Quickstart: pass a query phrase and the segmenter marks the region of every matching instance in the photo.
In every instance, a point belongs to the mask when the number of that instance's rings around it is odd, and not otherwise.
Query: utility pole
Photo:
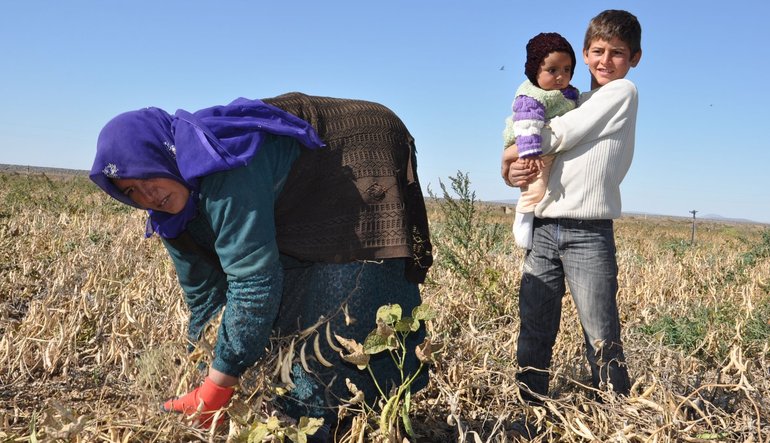
[[[695,243],[696,219],[696,216],[697,210],[691,210],[690,213],[692,213],[693,217],[692,222],[691,243],[691,245],[694,245]]]

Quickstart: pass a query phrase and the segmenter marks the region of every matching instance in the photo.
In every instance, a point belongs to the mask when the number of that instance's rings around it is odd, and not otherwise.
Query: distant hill
[[[724,221],[738,223],[762,224],[749,219],[737,218],[724,217],[720,215],[714,214],[706,214],[697,218],[699,219],[703,219],[717,221]]]
[[[729,223],[741,223],[762,225],[766,225],[766,223],[757,222],[749,219],[725,217],[717,214],[711,214],[697,215],[696,220],[703,221],[709,221]],[[691,219],[691,216],[680,216],[630,211],[624,211],[623,216],[652,217],[661,217],[672,218]],[[498,200],[496,201],[484,201],[485,204],[498,205],[509,207],[515,207],[517,200]]]
[[[0,164],[0,173],[14,173],[40,174],[42,173],[56,175],[77,175],[88,176],[89,171],[85,170],[81,170],[61,168],[43,167],[19,165]]]
[[[767,224],[748,219],[726,217],[714,214],[697,215],[696,221],[708,221],[728,223],[742,223],[751,224],[764,225]],[[664,217],[691,220],[692,216],[679,216],[654,214],[639,212],[624,212],[623,215],[632,216]]]
[[[61,168],[43,167],[19,165],[0,164],[0,173],[27,173],[38,174],[42,173],[50,175],[71,175],[88,176],[89,170],[82,170]],[[762,223],[747,219],[725,217],[715,214],[704,214],[706,215],[697,216],[697,220],[704,220],[729,223],[743,223],[764,225],[767,223]],[[628,216],[660,217],[681,218],[687,219],[692,217],[684,216],[677,216],[647,213],[641,212],[624,212],[623,215]],[[505,199],[503,200],[478,201],[488,205],[496,205],[513,208],[518,201],[514,199]]]

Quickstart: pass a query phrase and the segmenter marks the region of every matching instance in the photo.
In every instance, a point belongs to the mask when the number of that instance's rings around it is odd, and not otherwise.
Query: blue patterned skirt
[[[380,261],[362,261],[339,264],[302,262],[283,256],[282,261],[284,268],[284,289],[280,311],[274,327],[280,335],[289,335],[314,325],[322,315],[331,322],[331,333],[362,343],[368,334],[376,329],[376,312],[382,305],[400,304],[404,316],[411,316],[412,309],[421,303],[418,285],[406,280],[404,275],[406,263],[405,259],[388,259]],[[335,423],[337,415],[337,407],[353,396],[346,385],[346,378],[364,392],[367,403],[375,404],[379,394],[369,372],[343,360],[327,343],[324,324],[319,328],[322,357],[332,363],[332,367],[323,366],[313,356],[314,352],[306,351],[308,363],[312,373],[307,373],[298,362],[292,368],[292,380],[296,387],[278,401],[285,413],[293,417],[324,417],[327,423]],[[381,389],[387,394],[401,384],[402,374],[387,351],[372,356],[369,363]],[[410,334],[405,341],[408,354],[404,367],[404,379],[415,372],[419,365],[413,349],[425,339],[425,329],[423,324],[418,331]],[[413,382],[411,391],[415,392],[428,384],[428,368],[424,366],[419,377]],[[306,348],[312,350],[312,342]]]

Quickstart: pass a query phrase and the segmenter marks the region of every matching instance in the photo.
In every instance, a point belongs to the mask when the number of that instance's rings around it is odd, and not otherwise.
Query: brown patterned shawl
[[[374,260],[386,258],[408,258],[406,274],[409,281],[422,282],[432,261],[427,218],[423,196],[417,176],[414,140],[400,119],[389,109],[377,103],[357,100],[310,96],[295,92],[263,100],[309,122],[327,144],[326,148],[315,150],[304,149],[294,164],[276,206],[277,241],[281,252],[304,260],[339,263],[354,260]]]

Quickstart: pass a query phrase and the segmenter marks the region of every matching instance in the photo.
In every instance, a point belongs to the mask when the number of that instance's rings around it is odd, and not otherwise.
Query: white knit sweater
[[[581,95],[578,108],[550,121],[550,131],[544,127],[542,134],[542,146],[545,154],[556,153],[545,196],[535,209],[535,216],[543,218],[601,219],[615,219],[621,216],[621,197],[619,187],[629,168],[633,157],[638,98],[636,86],[630,80],[620,79]]]

